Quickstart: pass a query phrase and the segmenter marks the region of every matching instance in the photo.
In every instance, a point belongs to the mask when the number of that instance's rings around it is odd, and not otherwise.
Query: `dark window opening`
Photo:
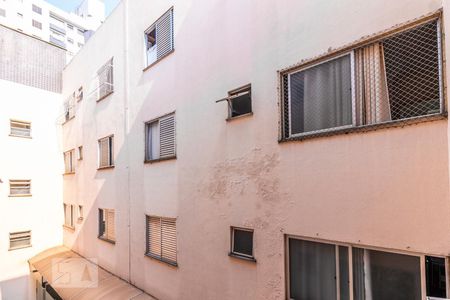
[[[232,228],[232,254],[253,258],[253,231],[248,229],[244,229]]]
[[[152,48],[152,47],[156,45],[156,27],[150,31],[146,33],[147,45],[147,51]]]
[[[445,259],[441,258],[426,256],[426,282],[427,296],[445,298],[446,296],[446,282],[445,263]]]
[[[242,88],[238,90],[229,93],[229,118],[232,118],[252,113],[251,92],[251,88],[249,85],[248,87]]]

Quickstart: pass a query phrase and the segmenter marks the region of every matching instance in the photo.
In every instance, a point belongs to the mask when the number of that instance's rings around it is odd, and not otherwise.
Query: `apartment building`
[[[83,46],[96,29],[102,24],[105,18],[105,6],[103,0],[83,0],[74,12],[67,12],[58,8],[43,0],[4,0],[0,2],[0,23],[14,29],[33,36],[63,48],[67,50],[67,57],[69,61]]]
[[[96,258],[100,266],[159,299],[419,299],[449,297],[448,258],[450,247],[449,143],[446,92],[448,43],[445,38],[450,8],[448,1],[434,0],[406,1],[315,1],[311,2],[235,1],[123,1],[63,72],[63,93],[68,113],[63,122],[62,154],[66,161],[63,186],[65,214],[64,244],[83,256]],[[82,211],[81,221],[71,224],[77,209]],[[76,95],[83,90],[82,101]]]
[[[65,50],[43,41],[0,25],[0,89],[2,93],[0,109],[0,260],[0,299],[28,299],[35,295],[34,288],[30,281],[28,260],[38,253],[62,243],[62,229],[63,215],[61,211],[62,187],[61,173],[63,172],[60,142],[61,129],[55,125],[62,105],[61,91],[62,87],[61,74],[66,61]]]

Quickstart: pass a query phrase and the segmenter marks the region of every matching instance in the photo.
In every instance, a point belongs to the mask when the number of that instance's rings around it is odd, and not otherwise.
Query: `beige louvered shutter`
[[[161,257],[161,219],[157,217],[147,217],[147,227],[148,225],[147,232],[148,235],[147,240],[147,252],[150,254],[155,255],[159,257]]]
[[[110,154],[109,147],[109,138],[105,138],[99,141],[99,148],[100,153],[99,164],[100,167],[105,167],[109,165],[109,152]]]
[[[169,261],[176,263],[177,259],[176,226],[176,219],[167,219],[163,218],[161,222],[162,224],[162,252],[162,258]]]
[[[107,239],[114,241],[115,239],[115,221],[114,210],[106,210],[106,235]]]
[[[157,55],[157,59],[160,59],[171,52],[174,48],[173,43],[173,11],[171,10],[159,19],[156,25],[156,33]]]
[[[175,156],[175,120],[175,116],[176,115],[172,114],[160,120],[160,158]]]

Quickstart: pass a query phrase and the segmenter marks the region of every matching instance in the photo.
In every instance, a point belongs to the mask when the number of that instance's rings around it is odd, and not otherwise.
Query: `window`
[[[288,257],[289,299],[334,299],[349,300],[352,294],[354,300],[364,300],[367,294],[373,299],[423,299],[423,295],[432,296],[430,293],[421,289],[421,278],[425,279],[427,287],[436,286],[441,287],[433,290],[434,294],[445,295],[445,266],[443,276],[434,278],[425,273],[425,268],[420,268],[425,261],[422,255],[403,254],[328,243],[324,243],[288,238]],[[434,258],[438,261],[434,273],[439,274],[442,270],[443,258]],[[427,263],[427,268],[432,266]]]
[[[27,196],[31,196],[31,180],[11,180],[9,181],[10,185],[10,196],[13,197]]]
[[[252,114],[251,91],[251,85],[248,85],[229,92],[227,98],[222,99],[215,101],[218,102],[227,101],[228,105],[228,120],[241,116]]]
[[[81,221],[83,220],[84,216],[83,207],[82,205],[78,205],[78,220]]]
[[[71,38],[67,38],[67,41],[72,44],[74,43],[74,40]]]
[[[177,246],[176,219],[152,216],[146,216],[147,233],[146,250],[146,255],[175,266],[177,265]]]
[[[109,95],[114,92],[113,77],[113,57],[108,62],[103,65],[97,72],[97,76],[95,79],[97,87],[91,94],[97,101],[99,101],[105,98]]]
[[[64,226],[71,228],[74,228],[74,205],[66,204],[65,203],[63,204],[64,208]]]
[[[78,160],[82,160],[83,158],[83,146],[79,146],[77,149],[77,158]]]
[[[282,72],[283,101],[283,134],[284,138],[315,134],[339,129],[354,128],[423,117],[443,113],[442,97],[441,54],[440,28],[439,20],[434,20],[403,31],[394,33],[360,48],[349,49],[347,53],[331,59]]]
[[[31,137],[31,123],[29,122],[14,120],[10,120],[10,136],[21,137]]]
[[[81,101],[83,98],[83,87],[81,86],[76,93],[76,96],[77,102]]]
[[[230,255],[249,259],[254,260],[253,247],[253,230],[241,228],[231,227],[231,244]]]
[[[0,16],[5,17],[6,17],[6,10],[2,8],[0,8]]]
[[[70,120],[75,117],[75,99],[73,94],[72,94],[65,100],[64,105],[64,110],[65,122],[69,121]]]
[[[161,59],[172,52],[174,48],[173,35],[173,9],[170,9],[145,31],[146,57],[146,66],[149,66]]]
[[[99,149],[99,168],[106,168],[114,166],[113,151],[113,136],[109,136],[101,139],[98,141]]]
[[[41,30],[42,30],[42,23],[39,22],[35,20],[32,20],[32,26]]]
[[[29,231],[25,231],[15,232],[9,233],[9,250],[14,250],[29,247],[31,247],[31,230],[27,230]]]
[[[64,158],[65,170],[65,174],[70,174],[75,173],[75,151],[73,148],[72,150],[64,152]]]
[[[172,158],[176,158],[175,131],[175,114],[171,114],[160,118],[146,123],[146,156],[145,154],[146,161],[151,161]]]
[[[115,229],[114,210],[110,209],[99,209],[99,238],[110,242],[115,242]]]
[[[38,6],[34,4],[32,4],[32,11],[38,14],[42,15],[42,8],[41,8]]]

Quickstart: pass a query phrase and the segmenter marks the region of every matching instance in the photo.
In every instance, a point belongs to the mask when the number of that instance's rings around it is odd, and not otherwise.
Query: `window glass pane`
[[[446,298],[446,282],[445,263],[445,258],[432,257],[426,256],[426,276],[427,296]]]
[[[234,233],[233,235],[234,239],[234,243],[233,252],[240,254],[244,254],[249,256],[253,256],[253,232],[244,230],[234,229]]]
[[[354,300],[375,299],[419,300],[421,300],[420,257],[414,256],[384,252],[365,249],[353,248],[353,268]]]
[[[238,97],[231,100],[231,117],[234,117],[252,112],[251,103],[251,97],[250,92],[248,93]]]
[[[151,123],[147,124],[147,148],[146,146],[147,153],[146,155],[148,160],[160,159],[160,136],[159,121],[156,121]]]
[[[291,128],[292,134],[295,134],[333,128],[352,124],[352,104],[351,81],[351,63],[350,54],[290,75],[290,84]]]
[[[350,298],[349,287],[349,272],[348,247],[344,246],[340,246],[338,247],[339,255],[339,276],[340,296],[340,300],[349,300]]]
[[[336,260],[335,245],[312,242],[293,239],[289,239],[289,254],[290,298],[298,300],[311,300],[336,299]]]

